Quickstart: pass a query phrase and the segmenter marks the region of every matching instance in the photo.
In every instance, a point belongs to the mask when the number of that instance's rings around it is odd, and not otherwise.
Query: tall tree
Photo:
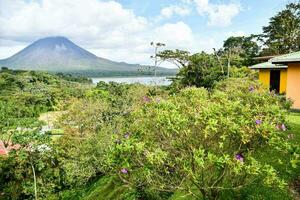
[[[181,50],[175,49],[177,50],[166,50],[158,53],[157,56],[160,60],[159,62],[164,62],[166,61],[175,65],[179,68],[179,69],[187,66],[189,62],[190,53],[187,51]]]
[[[230,37],[226,40],[225,40],[223,45],[224,51],[228,54],[230,54],[232,64],[236,66],[248,66],[252,64],[253,64],[253,62],[252,58],[258,55],[259,49],[259,47],[257,43],[253,40],[254,36],[244,37],[246,36],[241,36],[239,37]]]
[[[214,55],[208,54],[204,52],[201,52],[190,56],[189,63],[188,65],[180,69],[179,74],[178,72],[177,76],[179,79],[179,84],[182,86],[192,86],[210,88],[214,85],[214,83],[224,78],[224,74],[222,71],[222,67],[221,69],[220,64]]]
[[[300,50],[300,3],[291,3],[286,6],[286,8],[271,18],[268,26],[263,27],[263,31],[262,38],[266,47],[262,53],[263,55],[272,54],[283,54],[292,52]]]

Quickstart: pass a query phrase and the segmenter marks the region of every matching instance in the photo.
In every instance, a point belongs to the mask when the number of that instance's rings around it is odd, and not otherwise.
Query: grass
[[[279,176],[283,179],[289,184],[296,179],[299,178],[300,168],[294,169],[289,165],[289,158],[284,154],[278,154],[278,152],[274,150],[267,150],[260,154],[258,159],[267,159],[277,171]],[[251,200],[258,199],[287,200],[296,199],[291,192],[288,187],[284,190],[280,190],[266,187],[257,183],[249,187],[248,187],[241,191],[241,199],[247,199]],[[300,113],[290,113],[288,120],[288,130],[286,134],[291,134],[294,136],[290,142],[295,145],[300,145]]]
[[[88,191],[87,194],[83,200],[114,200],[133,199],[132,197],[131,192],[135,192],[129,188],[123,185],[113,177],[111,177],[105,176],[94,184],[92,186]]]
[[[61,199],[66,200],[135,200],[134,195],[134,190],[131,189],[122,184],[116,177],[112,176],[103,176],[90,185],[88,187],[81,190],[67,191],[64,192]]]

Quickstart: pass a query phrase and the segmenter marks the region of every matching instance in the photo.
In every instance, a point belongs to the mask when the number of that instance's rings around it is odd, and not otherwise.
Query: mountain
[[[146,75],[153,74],[153,67],[149,67],[136,64],[128,64],[124,62],[116,62],[103,58],[101,58],[80,47],[65,37],[48,37],[36,41],[11,57],[0,61],[0,66],[4,66],[11,69],[32,70],[56,72],[61,72],[80,75],[95,76],[122,75]],[[172,70],[164,68],[158,68],[157,71],[159,75],[175,74],[176,70]]]

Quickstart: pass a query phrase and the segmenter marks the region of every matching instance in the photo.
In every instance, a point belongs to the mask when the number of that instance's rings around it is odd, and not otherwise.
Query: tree
[[[175,49],[177,50],[166,50],[158,53],[157,56],[159,59],[160,57],[160,62],[164,62],[166,61],[171,63],[177,66],[179,69],[187,66],[189,62],[190,53],[187,51],[181,50]]]
[[[264,42],[265,48],[262,53],[264,55],[269,54],[282,54],[289,53],[300,50],[300,3],[291,3],[286,6],[286,8],[270,19],[269,25],[264,27],[263,28],[263,33],[261,36]]]
[[[247,37],[243,36],[239,37],[230,37],[226,40],[224,42],[223,47],[225,52],[224,53],[230,54],[231,58],[231,64],[238,67],[243,66],[248,66],[253,64],[253,62],[252,58],[258,55],[259,49],[259,48],[258,44],[254,41],[253,42],[254,36]]]
[[[39,129],[31,129],[33,130],[16,131],[11,140],[11,146],[7,155],[0,157],[0,169],[1,173],[0,178],[0,187],[4,197],[4,199],[45,199],[45,196],[55,192],[60,181],[59,176],[57,161],[55,150],[52,145],[50,137],[45,134],[40,134]]]
[[[224,78],[224,72],[223,74],[221,65],[218,61],[215,56],[202,52],[203,53],[198,53],[193,55],[189,57],[189,64],[186,66],[182,67],[177,75],[177,83],[176,81],[172,84],[174,85],[178,84],[182,87],[188,86],[192,86],[210,88],[214,85],[214,83]]]

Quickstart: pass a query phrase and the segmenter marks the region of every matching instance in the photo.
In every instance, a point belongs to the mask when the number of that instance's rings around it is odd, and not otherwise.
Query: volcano
[[[81,74],[89,76],[106,75],[138,75],[145,74],[149,75],[153,73],[154,69],[153,67],[149,67],[136,64],[130,64],[123,62],[117,62],[107,59],[99,57],[84,49],[74,43],[65,37],[57,36],[59,37],[49,37],[37,40],[33,43],[14,55],[6,59],[0,61],[0,67],[7,67],[11,69],[28,70],[71,73],[76,74]],[[174,74],[176,70],[172,70],[164,68],[158,68],[157,70],[158,74],[164,75],[169,74]]]

